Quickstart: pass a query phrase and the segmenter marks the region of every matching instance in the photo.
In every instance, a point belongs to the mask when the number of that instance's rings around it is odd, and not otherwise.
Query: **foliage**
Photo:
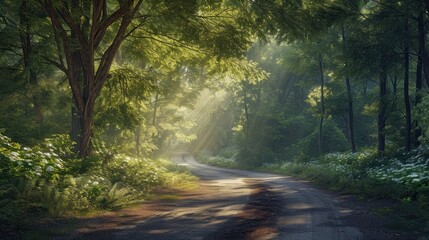
[[[241,164],[233,158],[229,157],[220,156],[214,156],[209,153],[205,152],[201,152],[196,155],[196,157],[199,162],[214,166],[229,168],[239,168],[244,165]]]
[[[411,229],[416,230],[426,231],[425,226],[429,223],[429,219],[427,215],[429,208],[427,201],[429,197],[429,149],[427,145],[423,145],[418,148],[410,152],[405,154],[401,151],[397,152],[395,156],[381,160],[377,159],[377,154],[375,150],[368,150],[357,153],[330,153],[325,155],[319,159],[315,159],[306,162],[285,160],[281,162],[273,163],[264,163],[262,166],[250,169],[270,172],[279,174],[296,176],[314,181],[315,183],[329,188],[336,191],[361,195],[369,197],[382,198],[389,198],[395,200],[400,203],[398,212],[395,212],[395,218],[409,219],[410,213],[416,221],[411,224],[402,224],[402,227],[407,226]],[[207,154],[198,155],[198,160],[204,163],[216,166],[223,167],[243,169],[249,169],[249,165],[238,162],[231,158],[227,158],[220,156],[211,156]]]
[[[296,160],[301,161],[307,161],[311,158],[318,156],[318,143],[317,141],[319,132],[315,131],[296,143],[292,145],[286,149],[286,156],[292,161]],[[325,153],[340,151],[345,151],[347,148],[347,141],[344,135],[334,122],[329,122],[324,125],[323,137],[324,147],[323,149]]]
[[[429,115],[427,114],[427,110],[429,106],[429,95],[427,95],[423,97],[422,102],[418,104],[416,108],[414,110],[414,115],[419,124],[423,130],[423,135],[421,136],[421,140],[426,143],[429,143],[429,138],[428,140],[429,134]]]
[[[376,157],[375,152],[345,153],[334,153],[325,155],[318,161],[314,161],[305,163],[291,162],[285,162],[276,166],[264,165],[268,169],[280,168],[283,173],[289,174],[302,175],[315,180],[323,185],[327,178],[334,180],[327,185],[335,187],[339,187],[342,183],[335,184],[335,178],[347,178],[351,183],[368,182],[375,187],[386,185],[392,186],[396,185],[402,192],[398,193],[397,191],[389,190],[389,192],[378,193],[393,198],[400,199],[410,197],[415,197],[420,194],[420,190],[429,184],[428,165],[428,157],[423,154],[427,152],[427,146],[421,146],[416,151],[408,154],[404,161],[397,158],[384,159],[381,163]],[[375,191],[366,192],[370,186],[366,186],[365,189],[353,189],[346,185],[341,189],[345,191],[355,191],[377,195]]]
[[[412,189],[418,189],[423,186],[427,186],[429,183],[429,145],[422,145],[408,153],[405,153],[401,156],[388,159],[384,161],[384,163],[379,166],[373,168],[367,173],[372,177],[380,181],[387,182],[393,182],[405,185]]]
[[[107,174],[109,179],[111,179],[112,183],[120,183],[129,188],[144,193],[152,191],[155,187],[162,186],[163,181],[164,183],[163,175],[166,171],[165,167],[160,166],[159,162],[157,162],[147,159],[141,159],[133,158],[125,156],[117,155],[108,165],[107,170]]]
[[[55,181],[59,179],[59,176],[65,172],[65,168],[64,167],[65,163],[61,156],[64,156],[70,153],[69,149],[71,145],[63,135],[57,135],[56,138],[47,139],[43,145],[33,147],[33,148],[22,147],[17,143],[12,142],[8,137],[0,133],[0,158],[2,162],[1,171],[1,178],[5,180],[16,177],[22,177],[30,179],[42,179],[48,181]]]
[[[256,167],[303,176],[341,190],[387,196],[423,205],[427,202],[428,166],[426,145],[429,141],[429,97],[426,90],[429,86],[429,57],[427,51],[427,2],[413,1],[406,4],[396,1],[325,0],[313,1],[247,1],[227,0],[211,1],[149,0],[127,1],[13,1],[7,0],[0,7],[0,159],[0,224],[19,225],[19,219],[31,212],[62,214],[68,211],[115,208],[145,196],[158,187],[194,181],[187,171],[163,161],[150,160],[172,149],[188,148],[196,152],[211,152],[200,156],[207,163],[231,167]],[[77,107],[77,117],[70,121],[70,106]],[[65,134],[71,129],[74,144]],[[406,141],[406,150],[415,149],[405,154],[401,148]],[[81,159],[72,152],[80,149]],[[344,153],[349,148],[359,153]],[[376,143],[379,159],[374,155]]]
[[[29,148],[14,142],[4,135],[0,133],[0,159],[2,163],[0,167],[1,172],[0,177],[0,211],[1,215],[0,225],[8,229],[15,229],[24,226],[26,217],[33,216],[47,215],[56,216],[78,211],[86,211],[96,209],[114,209],[138,200],[146,198],[157,188],[161,187],[176,186],[193,182],[195,178],[190,175],[189,171],[179,167],[175,167],[173,163],[164,160],[157,161],[141,158],[134,158],[119,154],[111,159],[106,159],[107,150],[100,147],[98,156],[94,156],[92,160],[83,160],[76,157],[70,149],[74,146],[67,135],[55,135],[47,139],[39,145]],[[102,161],[107,161],[107,165],[103,171],[101,165]]]

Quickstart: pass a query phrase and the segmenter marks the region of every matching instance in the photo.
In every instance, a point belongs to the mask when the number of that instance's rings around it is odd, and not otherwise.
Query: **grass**
[[[102,209],[92,208],[88,209],[68,211],[60,217],[53,217],[47,214],[43,216],[39,215],[27,219],[28,224],[25,224],[19,229],[14,230],[14,235],[16,234],[21,239],[52,239],[56,237],[62,237],[69,236],[77,229],[83,226],[87,222],[83,219],[89,219],[101,216],[112,209]],[[162,171],[162,184],[158,185],[152,190],[143,195],[139,198],[128,201],[114,209],[125,208],[130,208],[135,207],[147,201],[176,201],[180,199],[177,193],[194,189],[198,187],[197,178],[190,174],[189,170],[180,166],[178,166],[166,160],[160,160],[157,164],[157,168],[166,169]]]

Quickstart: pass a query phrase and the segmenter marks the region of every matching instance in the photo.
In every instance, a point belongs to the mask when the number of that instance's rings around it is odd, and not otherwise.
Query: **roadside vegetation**
[[[162,159],[156,160],[140,157],[135,157],[118,154],[114,155],[109,153],[107,149],[97,149],[96,153],[89,159],[84,160],[71,151],[72,143],[67,135],[56,135],[31,148],[23,147],[19,144],[12,141],[7,137],[0,133],[0,172],[0,226],[3,232],[13,232],[15,237],[25,230],[31,219],[43,217],[52,217],[71,216],[97,210],[112,210],[149,199],[157,189],[166,188],[178,188],[182,186],[191,184],[197,180],[187,169],[179,167],[172,162]]]
[[[237,154],[233,155],[233,149],[229,148],[215,156],[205,153],[197,154],[197,160],[203,163],[220,167],[253,170],[273,173],[310,180],[314,183],[334,191],[346,194],[353,194],[364,199],[391,199],[397,203],[382,209],[373,209],[375,214],[383,214],[389,216],[392,220],[389,226],[398,230],[406,230],[417,231],[423,236],[429,233],[429,177],[429,145],[421,145],[420,147],[410,152],[399,151],[382,159],[378,159],[375,151],[368,150],[357,153],[330,153],[319,158],[315,158],[304,161],[297,160],[291,161],[287,159],[274,163],[265,163],[260,166],[251,166],[237,161]]]
[[[373,198],[387,198],[399,202],[400,209],[387,211],[391,219],[401,215],[399,227],[414,229],[424,235],[428,235],[429,229],[429,178],[429,120],[428,116],[429,98],[429,61],[427,36],[428,30],[428,5],[418,1],[384,1],[334,1],[335,8],[347,11],[327,28],[303,38],[297,36],[289,38],[294,32],[286,25],[279,25],[273,38],[267,43],[263,41],[255,43],[246,56],[269,74],[265,80],[233,82],[221,91],[215,90],[205,106],[197,106],[196,111],[206,113],[199,116],[196,131],[197,139],[204,139],[189,146],[200,161],[219,166],[260,170],[301,177],[338,191]],[[314,10],[315,20],[321,12]],[[324,21],[307,27],[323,25]],[[280,16],[268,11],[275,18]]]

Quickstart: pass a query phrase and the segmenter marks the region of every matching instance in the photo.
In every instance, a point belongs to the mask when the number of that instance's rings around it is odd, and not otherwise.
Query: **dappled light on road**
[[[104,221],[101,229],[98,224],[89,225],[79,230],[79,239],[91,239],[95,237],[99,239],[151,239],[155,240],[174,239],[180,240],[191,239],[211,240],[226,239],[252,239],[323,240],[328,239],[337,240],[362,239],[362,234],[358,229],[345,225],[341,218],[352,210],[338,207],[334,204],[337,200],[316,189],[287,177],[270,174],[239,170],[223,169],[197,163],[190,153],[179,153],[172,156],[173,161],[187,167],[201,179],[200,186],[198,190],[181,195],[180,200],[163,201],[153,205],[149,203],[130,210],[123,210],[120,216],[113,217]],[[156,214],[144,213],[149,210],[156,211]]]

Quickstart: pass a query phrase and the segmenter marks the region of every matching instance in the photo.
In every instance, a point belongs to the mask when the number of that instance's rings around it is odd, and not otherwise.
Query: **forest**
[[[333,190],[374,198],[386,198],[401,202],[404,228],[429,234],[429,58],[428,42],[429,26],[429,1],[409,0],[187,0],[126,0],[122,1],[104,0],[2,0],[0,7],[0,233],[23,232],[32,218],[66,216],[96,210],[117,209],[147,200],[161,188],[175,188],[193,184],[197,181],[190,171],[169,161],[171,154],[178,152],[191,152],[200,162],[221,167],[247,169],[301,177]]]

